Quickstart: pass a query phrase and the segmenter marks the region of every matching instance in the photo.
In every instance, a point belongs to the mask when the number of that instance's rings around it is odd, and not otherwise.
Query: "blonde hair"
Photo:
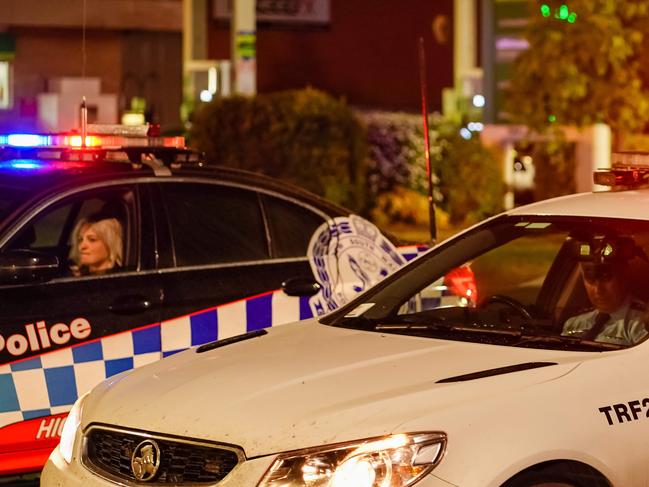
[[[77,222],[72,233],[72,237],[71,248],[69,256],[72,261],[78,266],[80,265],[79,243],[81,234],[86,227],[94,230],[99,238],[106,246],[108,249],[110,268],[123,265],[123,247],[122,226],[116,218],[109,218],[96,220],[87,218],[82,218]]]

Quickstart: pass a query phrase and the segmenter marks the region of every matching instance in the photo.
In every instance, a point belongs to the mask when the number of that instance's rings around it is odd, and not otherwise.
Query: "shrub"
[[[419,118],[410,114],[381,112],[358,112],[359,116],[366,125],[368,146],[368,179],[369,189],[372,195],[377,195],[394,190],[398,186],[410,187],[413,174],[417,173],[417,168],[413,167],[423,156],[422,130]]]
[[[430,152],[434,167],[439,179],[438,187],[442,197],[439,205],[448,212],[451,223],[466,223],[475,222],[502,210],[504,186],[500,165],[493,153],[485,147],[475,133],[467,140],[460,135],[460,128],[457,124],[438,119],[435,124],[433,143],[437,149]]]
[[[484,147],[475,133],[469,140],[460,137],[460,126],[434,115],[430,120],[430,149],[435,189],[434,197],[436,204],[448,217],[452,224],[475,222],[502,209],[503,186],[501,172],[495,156]],[[422,195],[428,195],[427,171],[425,165],[423,130],[420,116],[408,114],[397,114],[381,112],[364,112],[359,114],[367,126],[370,158],[368,171],[371,193],[377,202],[377,210],[387,212],[393,218],[399,220],[404,218],[403,199],[414,201],[414,195],[398,188],[402,187]],[[404,219],[419,223],[427,221],[427,213],[416,217],[409,212]],[[391,195],[394,200],[392,205],[386,195]],[[420,202],[414,205],[422,207]]]
[[[390,219],[419,223],[427,222],[428,213],[421,210],[428,191],[424,154],[424,144],[420,115],[378,112],[355,112],[343,101],[311,88],[303,90],[286,91],[249,97],[221,98],[203,106],[196,114],[190,134],[192,146],[206,153],[208,162],[255,171],[292,182],[362,214],[376,214],[367,202],[372,201],[378,212],[385,212]],[[477,136],[465,141],[459,134],[459,127],[437,116],[431,118],[431,155],[436,203],[453,224],[473,222],[500,210],[503,186],[500,171],[494,157],[482,145]]]
[[[196,114],[190,135],[194,147],[206,153],[207,160],[211,163],[250,170],[287,180],[358,212],[366,208],[365,189],[366,136],[362,126],[345,102],[313,89],[298,90],[259,95],[253,98],[237,97],[218,99],[204,106]]]
[[[575,144],[564,140],[560,136],[547,143],[534,144],[532,154],[535,166],[534,189],[534,200],[540,200],[570,194],[576,192],[575,169]]]

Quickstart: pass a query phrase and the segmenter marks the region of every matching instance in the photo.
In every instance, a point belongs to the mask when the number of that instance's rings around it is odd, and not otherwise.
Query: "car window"
[[[188,183],[167,183],[161,185],[166,209],[168,215],[177,266],[207,265],[268,259],[269,255],[267,238],[257,193],[249,190],[212,184]]]
[[[16,235],[5,248],[4,252],[23,250],[28,250],[56,256],[59,260],[60,266],[59,275],[64,277],[78,275],[83,276],[97,273],[92,263],[87,265],[86,258],[96,259],[95,255],[85,252],[79,252],[79,240],[84,234],[93,235],[99,239],[99,259],[106,258],[105,270],[114,271],[118,269],[132,268],[136,265],[134,224],[135,220],[135,194],[132,188],[112,188],[108,190],[96,191],[75,195],[41,211],[18,231]]]
[[[270,231],[274,257],[300,257],[306,255],[309,242],[311,237],[319,226],[326,221],[322,216],[296,203],[269,196],[264,196],[264,207]]]
[[[521,237],[506,243],[473,259],[469,264],[475,276],[476,287],[479,297],[484,297],[500,294],[505,294],[528,305],[532,305],[536,302],[547,272],[554,261],[566,238],[566,234],[560,233],[538,234],[534,237]]]
[[[376,287],[349,306],[356,308],[338,319],[335,324],[379,331],[515,346],[545,347],[578,350],[606,350],[635,345],[648,338],[649,225],[645,221],[568,217],[510,217],[492,221],[449,241]],[[602,319],[600,331],[587,333],[591,329],[599,315]]]

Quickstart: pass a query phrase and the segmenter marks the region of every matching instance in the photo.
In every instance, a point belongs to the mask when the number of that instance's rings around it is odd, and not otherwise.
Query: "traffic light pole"
[[[239,94],[248,95],[254,95],[256,92],[256,0],[237,0],[232,3],[231,38],[231,56],[234,72],[234,92]]]

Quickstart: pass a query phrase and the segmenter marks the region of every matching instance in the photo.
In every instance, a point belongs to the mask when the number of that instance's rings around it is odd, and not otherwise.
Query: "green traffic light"
[[[562,4],[557,8],[553,11],[549,4],[543,3],[545,4],[541,4],[540,9],[542,16],[547,18],[552,16],[556,19],[562,21],[566,21],[570,23],[574,23],[577,19],[577,12],[571,12],[567,4]]]
[[[567,5],[563,4],[562,4],[559,9],[559,18],[562,20],[567,20],[569,16],[570,13],[568,8]]]
[[[548,117],[548,121],[551,123],[557,122],[555,121],[557,120],[555,115],[549,115]]]

